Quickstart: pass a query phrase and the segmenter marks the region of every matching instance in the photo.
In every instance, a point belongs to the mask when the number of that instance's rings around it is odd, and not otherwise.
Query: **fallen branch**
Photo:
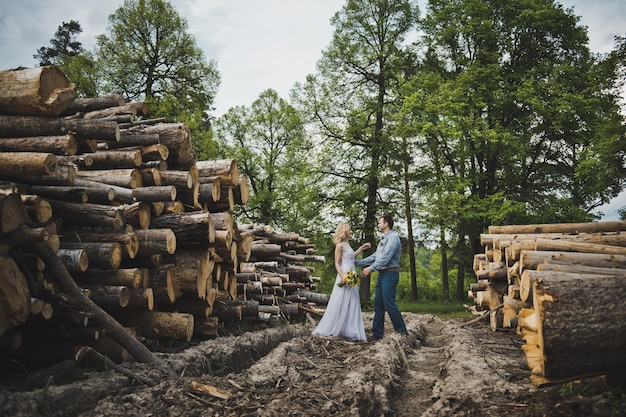
[[[494,312],[504,307],[504,303],[502,303],[497,306],[487,311],[481,315],[467,322],[461,324],[461,327],[463,327],[474,323],[479,321],[483,319],[493,312]]]
[[[78,308],[89,312],[96,321],[100,323],[110,336],[120,344],[132,356],[140,362],[151,364],[165,375],[170,376],[174,376],[173,372],[144,345],[133,336],[120,324],[106,312],[84,294],[75,282],[67,269],[47,243],[38,242],[33,244],[36,252],[49,269],[51,274],[59,284],[68,302]]]
[[[88,356],[96,360],[108,368],[111,368],[127,376],[135,379],[141,383],[150,386],[154,386],[158,384],[151,379],[140,376],[136,374],[129,370],[117,364],[105,356],[88,346],[82,346],[75,356],[76,361],[79,362],[86,356]]]

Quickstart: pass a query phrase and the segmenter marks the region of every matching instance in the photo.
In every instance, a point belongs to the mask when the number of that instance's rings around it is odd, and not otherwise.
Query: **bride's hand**
[[[365,250],[371,248],[371,243],[367,242],[368,243],[364,243],[361,247],[362,250]]]

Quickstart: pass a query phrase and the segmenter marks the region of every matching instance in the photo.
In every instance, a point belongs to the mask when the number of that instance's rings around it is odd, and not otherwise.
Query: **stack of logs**
[[[269,320],[276,317],[292,316],[298,312],[298,290],[315,287],[314,270],[303,263],[325,261],[313,254],[315,248],[295,233],[276,233],[266,225],[238,225],[231,214],[235,205],[246,205],[249,191],[246,177],[239,174],[236,160],[195,161],[189,130],[185,123],[168,123],[162,119],[147,119],[146,103],[127,103],[119,96],[75,99],[72,85],[53,66],[40,68],[0,71],[0,247],[0,349],[9,348],[12,354],[33,356],[33,350],[59,351],[58,358],[72,357],[77,345],[93,345],[119,361],[128,357],[123,350],[110,352],[112,344],[102,327],[92,321],[92,312],[74,306],[51,268],[38,254],[42,244],[59,258],[82,292],[138,338],[190,341],[192,337],[200,339],[216,335],[220,323],[247,318]]]
[[[525,342],[523,346],[533,383],[538,386],[562,382],[589,376],[608,374],[623,374],[626,370],[626,222],[622,221],[602,222],[497,226],[489,226],[489,233],[481,235],[481,243],[486,249],[484,253],[474,255],[474,269],[478,282],[472,285],[468,295],[475,300],[477,310],[485,310],[492,329],[514,328]]]

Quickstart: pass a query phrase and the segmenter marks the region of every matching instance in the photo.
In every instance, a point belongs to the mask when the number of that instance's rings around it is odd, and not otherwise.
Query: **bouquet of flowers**
[[[359,284],[361,277],[356,271],[352,270],[344,274],[342,278],[342,283],[341,281],[338,285],[341,287],[345,285],[352,287]]]

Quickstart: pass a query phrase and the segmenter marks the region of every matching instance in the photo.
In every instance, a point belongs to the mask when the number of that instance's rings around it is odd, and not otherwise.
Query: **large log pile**
[[[480,235],[485,252],[474,256],[474,270],[478,280],[469,291],[475,302],[474,310],[483,310],[493,330],[504,328],[515,329],[525,342],[523,348],[532,373],[531,380],[538,386],[562,382],[589,376],[626,372],[626,221],[604,222],[499,226],[491,226],[488,233]]]
[[[63,77],[49,77],[45,69],[0,72],[0,80],[31,79],[23,91],[13,84],[9,92],[22,91],[19,109],[13,108],[11,97],[0,97],[0,345],[16,356],[44,355],[52,361],[72,357],[79,345],[92,346],[118,361],[130,357],[150,362],[151,358],[123,334],[173,341],[216,336],[220,324],[236,320],[269,320],[299,313],[297,291],[314,287],[313,269],[303,264],[324,260],[311,254],[315,248],[295,233],[275,233],[266,225],[239,226],[231,214],[235,205],[246,205],[249,191],[247,178],[239,173],[236,160],[195,161],[189,129],[184,123],[168,123],[160,119],[148,119],[146,103],[127,103],[119,96],[76,99],[59,104],[58,97],[66,97]],[[54,112],[42,110],[35,92],[37,74],[48,91],[57,91]]]

